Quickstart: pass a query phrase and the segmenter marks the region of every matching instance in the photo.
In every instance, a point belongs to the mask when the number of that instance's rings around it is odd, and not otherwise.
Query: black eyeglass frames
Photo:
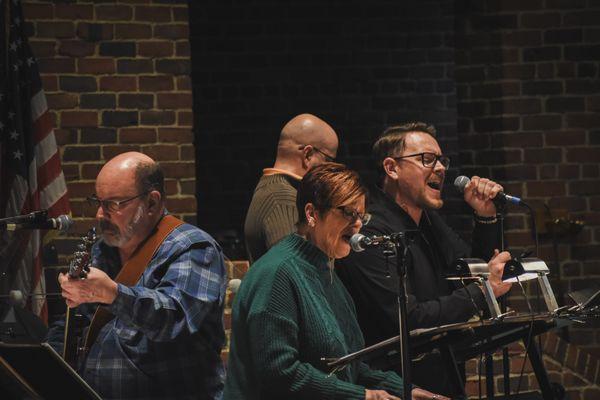
[[[107,210],[110,212],[115,212],[120,210],[123,205],[133,200],[145,195],[149,193],[149,191],[145,191],[133,197],[122,200],[107,200],[99,199],[95,193],[87,198],[88,203],[96,208],[101,207],[105,210]]]
[[[327,162],[335,162],[335,157],[333,157],[329,155],[317,147],[313,145],[310,145],[312,148],[314,150],[322,155],[324,155],[323,156]],[[304,144],[302,145],[300,145],[299,150],[303,150],[308,145]]]
[[[427,168],[434,168],[436,163],[439,162],[444,168],[448,169],[450,164],[450,158],[446,156],[442,155],[438,155],[434,153],[428,152],[424,152],[418,153],[402,156],[396,157],[391,157],[396,160],[412,157],[420,156],[421,158],[422,165]]]
[[[351,222],[356,222],[354,221],[359,220],[361,221],[363,225],[367,224],[371,218],[370,214],[366,212],[362,214],[354,210],[346,208],[347,207],[338,206],[340,207],[335,207],[342,212],[343,216]]]

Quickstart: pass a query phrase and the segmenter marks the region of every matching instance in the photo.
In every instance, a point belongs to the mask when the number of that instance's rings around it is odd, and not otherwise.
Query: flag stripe
[[[50,113],[46,112],[39,118],[33,122],[33,127],[34,141],[38,142],[42,141],[45,137],[50,135],[54,137],[52,126],[53,126],[53,122],[51,118]]]
[[[35,159],[37,163],[41,166],[47,162],[54,154],[57,154],[57,149],[55,137],[53,134],[49,134],[35,145]]]
[[[37,179],[38,183],[38,190],[44,190],[48,186],[53,183],[58,177],[58,182],[55,184],[60,184],[64,183],[64,177],[60,168],[60,159],[59,155],[56,151],[50,158],[47,162],[39,165],[43,166],[37,170],[38,175]]]
[[[18,175],[14,178],[12,187],[10,193],[9,201],[7,206],[6,215],[19,215],[23,213],[25,206],[28,191],[28,187],[27,182],[20,176]]]
[[[54,180],[54,181],[40,192],[41,202],[40,206],[44,209],[52,209],[52,205],[54,204],[61,198],[67,194],[67,190],[64,184],[64,177],[61,171],[59,179]],[[65,213],[64,210],[60,213]]]
[[[43,90],[39,90],[31,99],[31,120],[34,121],[38,120],[48,109],[45,94]]]
[[[69,210],[69,200],[68,193],[69,192],[65,191],[64,195],[61,197],[55,202],[50,206],[48,208],[49,214],[57,216],[63,214],[69,214],[70,212],[64,210]]]

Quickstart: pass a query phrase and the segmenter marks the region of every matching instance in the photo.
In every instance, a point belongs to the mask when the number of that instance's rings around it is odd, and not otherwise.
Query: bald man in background
[[[282,238],[296,230],[296,223],[298,219],[296,208],[296,196],[298,184],[307,171],[312,167],[327,162],[333,162],[337,154],[338,144],[338,138],[336,133],[330,125],[316,116],[309,114],[301,114],[290,120],[282,129],[278,143],[276,160],[272,168],[265,168],[261,177],[254,191],[253,197],[247,213],[244,228],[247,252],[250,262],[255,261]]]

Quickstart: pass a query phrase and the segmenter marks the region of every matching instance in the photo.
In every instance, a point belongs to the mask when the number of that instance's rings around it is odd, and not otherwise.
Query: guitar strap
[[[166,215],[159,222],[153,232],[146,240],[142,246],[138,247],[133,256],[125,263],[116,277],[115,281],[126,286],[133,286],[139,279],[160,246],[169,234],[176,228],[185,223],[172,215]],[[115,317],[105,308],[100,306],[95,311],[86,336],[84,347],[86,352],[95,341],[100,331],[104,325]]]

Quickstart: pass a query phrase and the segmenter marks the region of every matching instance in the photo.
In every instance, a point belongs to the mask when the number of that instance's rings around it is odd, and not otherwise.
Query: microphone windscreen
[[[460,176],[459,176],[455,179],[454,184],[455,187],[460,193],[464,193],[465,187],[470,183],[470,179],[467,177],[462,175]]]
[[[74,222],[70,216],[66,215],[61,215],[56,218],[57,224],[56,230],[57,229],[62,232],[68,232],[72,226],[73,226]]]
[[[24,303],[24,297],[22,291],[18,290],[10,290],[9,293],[9,303],[14,306],[18,306],[22,307]]]
[[[357,252],[361,252],[365,250],[365,247],[363,247],[362,242],[365,237],[365,236],[359,233],[355,233],[357,234],[352,235],[350,239],[350,245],[353,251]]]
[[[231,279],[228,283],[228,288],[233,294],[237,293],[241,284],[241,280],[239,279]]]

